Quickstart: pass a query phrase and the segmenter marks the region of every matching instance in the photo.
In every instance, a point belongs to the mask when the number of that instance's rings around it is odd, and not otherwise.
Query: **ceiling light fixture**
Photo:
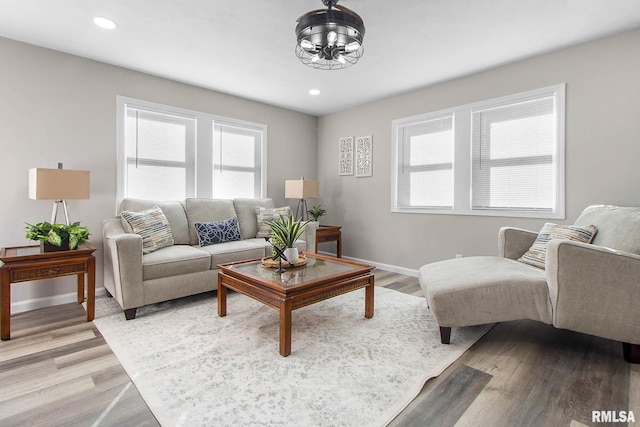
[[[356,63],[363,54],[364,50],[362,45],[365,32],[363,20],[358,14],[342,6],[336,6],[339,0],[322,0],[327,9],[314,10],[300,17],[295,31],[297,39],[296,50],[297,57],[306,65],[319,69],[340,69],[348,67]]]
[[[310,95],[316,96],[320,94],[322,92],[318,89],[310,89],[309,92]]]
[[[94,17],[93,20],[94,24],[102,28],[112,30],[110,29],[114,29],[118,26],[117,25],[113,20],[107,18],[101,17]]]

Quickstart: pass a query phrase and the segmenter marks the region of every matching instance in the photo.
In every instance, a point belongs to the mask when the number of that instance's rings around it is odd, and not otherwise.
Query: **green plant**
[[[279,219],[265,222],[271,228],[273,237],[280,240],[287,248],[293,248],[295,242],[302,234],[306,225],[309,221],[302,223],[301,220],[294,221],[293,216],[283,216],[281,215]]]
[[[317,205],[319,206],[314,206],[309,210],[307,212],[313,219],[314,221],[318,221],[321,216],[325,215],[327,211],[323,209],[321,205]]]
[[[41,222],[34,225],[27,223],[25,229],[27,231],[26,238],[30,240],[45,242],[57,246],[61,246],[64,242],[68,241],[69,245],[69,249],[74,249],[83,244],[88,240],[90,234],[89,230],[78,222],[68,225],[56,223],[52,224],[48,222]]]

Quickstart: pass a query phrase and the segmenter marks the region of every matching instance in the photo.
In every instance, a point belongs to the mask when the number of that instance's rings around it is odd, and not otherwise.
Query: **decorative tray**
[[[298,261],[294,263],[290,263],[286,261],[282,260],[282,267],[284,268],[299,267],[304,266],[307,262],[307,258],[301,254]],[[261,259],[261,265],[266,268],[278,268],[280,265],[280,261],[273,260],[272,257],[266,257]]]

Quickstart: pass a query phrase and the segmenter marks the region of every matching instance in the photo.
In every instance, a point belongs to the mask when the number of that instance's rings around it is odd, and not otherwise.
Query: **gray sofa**
[[[184,201],[163,202],[135,199],[124,199],[120,205],[119,212],[127,211],[138,212],[157,206],[161,208],[170,226],[174,244],[143,255],[141,236],[125,230],[120,216],[103,220],[104,286],[108,293],[116,299],[123,309],[127,320],[135,319],[137,307],[217,289],[217,265],[237,261],[260,258],[271,255],[271,248],[264,238],[256,238],[258,225],[256,215],[256,208],[274,208],[273,201],[269,199],[247,199],[221,200],[192,198]],[[224,242],[201,247],[195,227],[196,222],[222,221],[236,216],[242,240]],[[306,226],[303,237],[296,245],[300,251],[315,251],[315,227],[311,223]]]
[[[640,295],[640,208],[597,205],[586,208],[574,224],[581,226],[593,225],[598,229],[590,244],[552,238],[547,244],[544,268],[539,268],[517,261],[534,243],[538,233],[514,228],[502,228],[499,233],[499,257],[483,256],[446,260],[425,265],[419,269],[419,280],[429,306],[440,327],[442,343],[449,343],[451,328],[521,319],[530,319],[550,324],[556,327],[589,334],[622,342],[624,358],[631,363],[640,363],[640,305],[637,300]]]

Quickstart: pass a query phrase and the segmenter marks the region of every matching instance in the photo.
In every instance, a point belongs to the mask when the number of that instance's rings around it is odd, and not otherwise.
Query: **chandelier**
[[[298,19],[298,23],[295,30],[297,39],[296,50],[297,57],[306,65],[319,69],[339,69],[348,67],[356,63],[365,51],[362,46],[365,30],[362,18],[356,13],[344,7],[336,5],[339,0],[322,0],[327,9],[314,10],[305,14]]]

